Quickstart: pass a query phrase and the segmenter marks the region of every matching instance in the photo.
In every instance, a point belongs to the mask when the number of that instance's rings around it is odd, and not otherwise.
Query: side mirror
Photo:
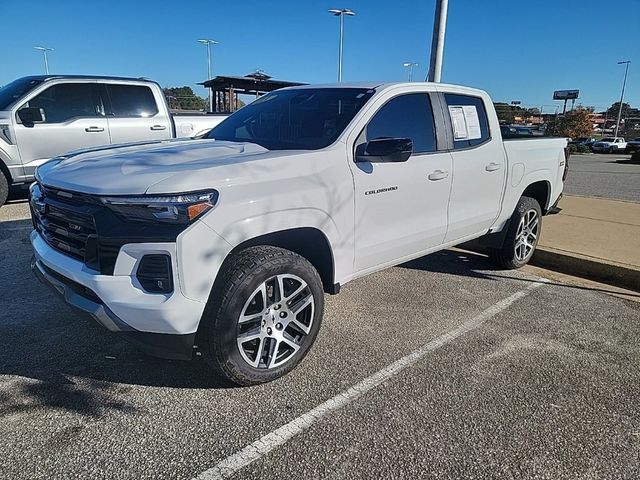
[[[413,152],[413,147],[412,140],[408,138],[378,138],[369,141],[365,144],[359,146],[356,151],[356,162],[363,162],[380,163],[391,162],[402,162],[407,161]]]
[[[18,110],[17,114],[23,124],[28,125],[32,125],[36,123],[43,123],[46,119],[45,112],[43,108],[30,107],[26,107]]]

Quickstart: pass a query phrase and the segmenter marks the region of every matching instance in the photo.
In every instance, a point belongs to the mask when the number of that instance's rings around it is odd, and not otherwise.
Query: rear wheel
[[[5,204],[6,200],[7,200],[9,192],[9,182],[7,178],[4,173],[0,170],[0,207]]]
[[[275,247],[260,246],[247,248],[226,261],[220,274],[222,283],[220,295],[213,294],[203,318],[204,355],[217,374],[237,385],[251,385],[271,381],[291,371],[304,357],[314,342],[322,320],[324,301],[324,294],[320,278],[314,267],[304,258],[290,251]]]
[[[610,147],[608,151],[611,154],[615,153],[615,149],[614,147]]]
[[[542,222],[542,216],[540,204],[535,199],[528,197],[521,197],[510,221],[504,242],[500,249],[489,249],[489,256],[495,263],[504,268],[511,269],[519,268],[527,264],[532,257],[540,237]]]

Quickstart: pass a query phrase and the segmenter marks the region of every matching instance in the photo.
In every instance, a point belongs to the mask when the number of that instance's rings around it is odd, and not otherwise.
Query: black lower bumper
[[[144,352],[150,355],[162,358],[181,360],[187,360],[191,359],[196,334],[167,334],[138,331],[126,323],[108,308],[93,291],[56,272],[45,265],[34,257],[31,263],[32,271],[41,282],[50,287],[65,300],[65,302],[80,312],[89,316],[98,323],[109,330],[121,334],[127,340],[135,345]]]

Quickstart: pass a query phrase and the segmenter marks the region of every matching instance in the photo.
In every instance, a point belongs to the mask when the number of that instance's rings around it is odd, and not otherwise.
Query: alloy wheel
[[[255,289],[245,303],[238,320],[237,343],[242,358],[254,368],[269,369],[280,367],[292,358],[303,345],[311,331],[314,315],[314,297],[308,284],[299,276],[288,274],[279,274],[268,279]]]
[[[532,209],[526,211],[520,220],[516,234],[515,243],[515,256],[518,261],[525,261],[531,256],[538,242],[539,228],[539,219],[537,211]]]

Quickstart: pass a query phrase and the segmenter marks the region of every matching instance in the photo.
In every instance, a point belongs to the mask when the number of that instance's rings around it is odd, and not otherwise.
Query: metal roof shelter
[[[242,94],[258,96],[281,88],[293,86],[305,85],[302,83],[274,80],[268,75],[261,71],[257,71],[244,76],[218,76],[201,83],[206,88],[211,89],[214,102],[214,108],[215,112],[232,112],[238,109],[238,95]]]

